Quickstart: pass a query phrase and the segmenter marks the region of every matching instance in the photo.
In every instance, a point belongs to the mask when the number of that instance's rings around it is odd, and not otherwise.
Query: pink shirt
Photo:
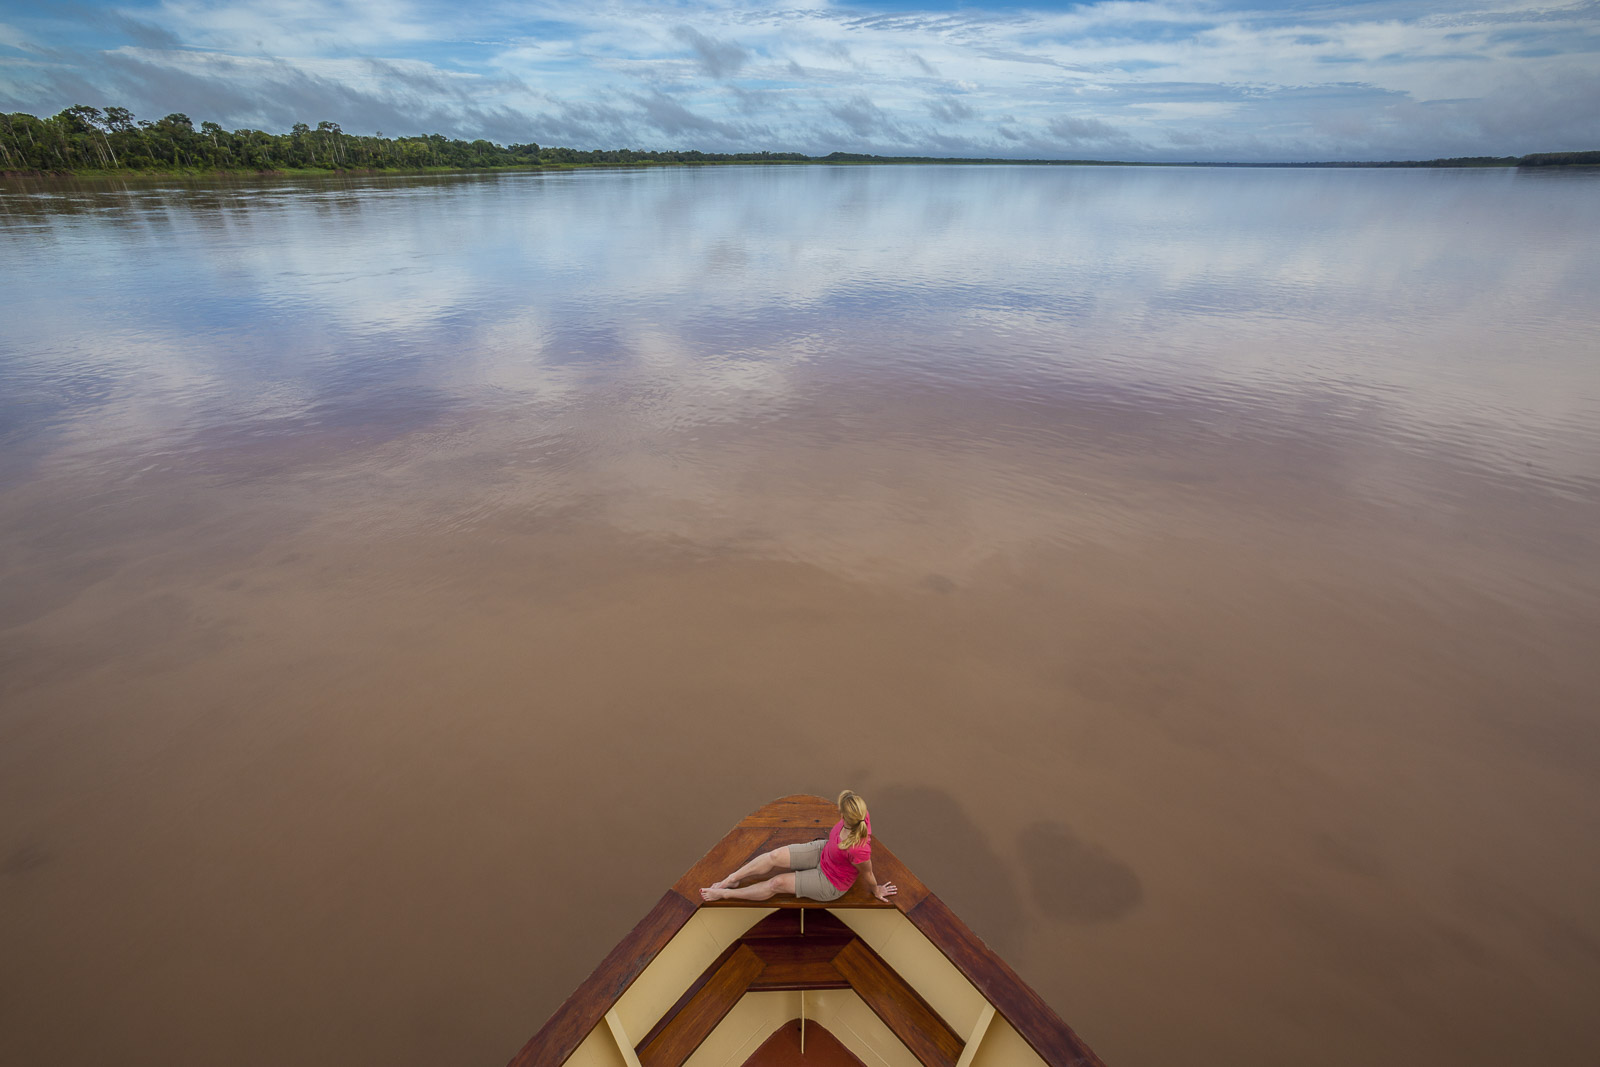
[[[855,865],[863,863],[870,859],[871,822],[869,815],[864,821],[866,834],[859,843],[847,851],[841,850],[838,844],[846,826],[842,819],[833,826],[819,859],[819,867],[824,876],[838,889],[847,890],[854,884],[858,872]]]

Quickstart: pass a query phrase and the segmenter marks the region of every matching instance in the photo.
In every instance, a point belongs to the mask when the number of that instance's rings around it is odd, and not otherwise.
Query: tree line
[[[1583,151],[1579,152],[1561,152],[1532,154],[1520,158],[1517,165],[1525,167],[1580,165],[1591,166],[1600,165],[1600,151]]]
[[[337,122],[298,123],[285,135],[250,129],[227,131],[215,122],[202,122],[198,128],[186,114],[174,113],[157,120],[137,120],[127,108],[78,105],[43,119],[24,113],[0,114],[0,171],[41,173],[215,171],[483,169],[505,167],[703,163],[815,162],[838,163],[1096,163],[1090,160],[1031,160],[886,156],[838,152],[819,157],[789,152],[716,153],[696,151],[580,150],[527,143],[502,146],[484,139],[467,141],[436,134],[395,137],[344,134]],[[1293,166],[1522,166],[1600,165],[1600,151],[1383,163],[1287,164]]]
[[[137,120],[127,108],[78,105],[43,119],[25,113],[0,114],[0,171],[72,173],[76,172],[346,170],[480,169],[516,166],[723,162],[805,162],[809,157],[796,153],[757,152],[729,154],[694,151],[578,150],[527,143],[502,146],[484,139],[467,141],[436,134],[395,137],[346,134],[337,122],[298,123],[286,135],[251,129],[228,131],[215,122],[202,122],[197,128],[189,116],[177,112],[156,120]]]

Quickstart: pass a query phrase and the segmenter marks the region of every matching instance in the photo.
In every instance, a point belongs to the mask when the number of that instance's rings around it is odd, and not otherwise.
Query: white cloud
[[[1600,81],[1600,5],[1473,2],[1252,10],[1193,0],[1111,1],[1060,11],[890,12],[817,1],[754,8],[724,0],[666,5],[629,0],[476,6],[346,0],[267,0],[249,5],[203,0],[166,0],[115,15],[91,49],[76,45],[64,22],[0,26],[0,43],[61,37],[54,67],[0,66],[0,97],[45,113],[74,102],[87,86],[145,113],[184,110],[238,125],[333,117],[348,129],[396,128],[406,117],[459,135],[602,146],[943,151],[1057,154],[1091,142],[1070,123],[1100,123],[1122,158],[1168,158],[1174,144],[1192,145],[1198,158],[1346,158],[1479,154],[1590,147],[1600,140],[1600,119],[1569,90]],[[962,92],[961,99],[929,100],[932,85]],[[151,47],[164,34],[183,47]]]

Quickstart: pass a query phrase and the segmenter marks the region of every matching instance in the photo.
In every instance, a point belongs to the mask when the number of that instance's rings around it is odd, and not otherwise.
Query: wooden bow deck
[[[852,988],[926,1067],[957,1067],[962,1041],[909,985],[828,910],[843,908],[897,909],[923,933],[1050,1067],[1102,1067],[1100,1060],[1053,1011],[875,836],[871,859],[879,882],[893,882],[899,890],[887,904],[872,897],[861,878],[845,895],[827,904],[783,896],[760,902],[702,901],[698,892],[763,851],[825,837],[838,817],[835,805],[821,796],[793,795],[769,803],[743,819],[668,891],[510,1062],[510,1067],[560,1067],[698,908],[776,907],[782,910],[754,925],[699,977],[634,1050],[642,1067],[679,1067],[747,990]]]

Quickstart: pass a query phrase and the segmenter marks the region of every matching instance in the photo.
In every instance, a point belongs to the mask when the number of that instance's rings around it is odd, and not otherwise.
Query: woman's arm
[[[887,904],[889,897],[897,893],[897,887],[891,883],[878,884],[874,873],[870,857],[862,863],[856,865],[859,873],[865,877],[869,889],[875,898]]]

